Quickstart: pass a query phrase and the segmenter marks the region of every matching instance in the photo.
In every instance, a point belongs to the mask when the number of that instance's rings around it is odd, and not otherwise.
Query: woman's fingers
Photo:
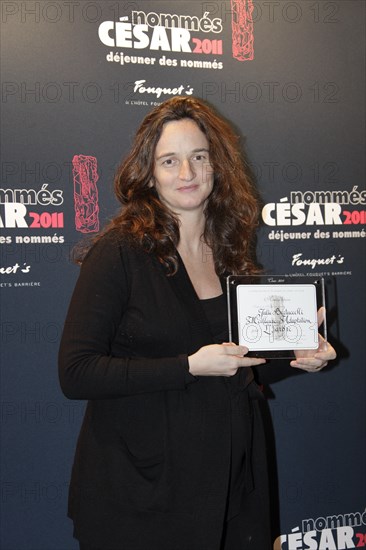
[[[188,357],[189,365],[189,369],[191,373],[197,376],[233,376],[240,367],[248,367],[258,365],[265,363],[265,359],[257,358],[247,357],[248,349],[246,346],[238,345],[231,343],[225,343],[223,344],[215,344],[202,347],[194,354]]]
[[[319,308],[317,312],[317,322],[319,328],[324,321],[325,319],[325,307],[323,306]]]
[[[324,368],[328,363],[328,361],[336,359],[336,352],[329,342],[325,341],[323,337],[319,334],[319,344],[318,351],[311,357],[298,357],[293,361],[290,364],[292,367],[297,368],[311,372],[318,372]]]
[[[302,358],[292,361],[291,361],[290,365],[295,368],[300,368],[298,369],[304,370],[308,372],[318,372],[327,365],[328,362],[317,359],[315,357],[313,358]]]
[[[228,346],[227,352],[229,355],[233,355],[238,358],[238,367],[246,367],[259,365],[265,363],[266,361],[264,358],[246,357],[249,351],[248,347],[241,345],[237,345],[233,343],[223,343],[222,346]]]
[[[295,351],[296,359],[289,364],[293,367],[301,369],[310,372],[318,372],[324,368],[328,363],[328,361],[336,359],[336,353],[333,347],[324,338],[321,334],[318,334],[318,347],[316,351],[308,350],[303,351],[299,350]],[[325,321],[325,308],[321,307],[317,312],[317,318],[318,328]]]

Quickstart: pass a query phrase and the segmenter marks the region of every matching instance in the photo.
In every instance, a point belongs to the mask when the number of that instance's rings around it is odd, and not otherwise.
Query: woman
[[[199,99],[175,97],[157,107],[142,121],[130,153],[119,169],[115,181],[116,195],[124,207],[85,257],[69,310],[60,349],[60,381],[66,397],[89,400],[79,439],[72,476],[69,513],[74,522],[74,534],[83,550],[265,550],[271,548],[263,434],[259,408],[261,395],[253,380],[251,367],[266,362],[262,359],[246,357],[246,347],[228,343],[224,277],[229,273],[255,273],[251,248],[258,215],[256,199],[238,152],[237,140],[230,126]],[[311,371],[322,368],[336,354],[329,344],[325,350],[292,362],[292,366]]]

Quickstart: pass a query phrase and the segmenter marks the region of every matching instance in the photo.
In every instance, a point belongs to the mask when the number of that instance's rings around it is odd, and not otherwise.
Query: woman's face
[[[154,185],[161,201],[172,211],[179,214],[189,211],[203,212],[206,201],[212,190],[214,177],[209,155],[209,144],[205,135],[193,120],[187,119],[169,122],[164,125],[162,133],[155,150]]]

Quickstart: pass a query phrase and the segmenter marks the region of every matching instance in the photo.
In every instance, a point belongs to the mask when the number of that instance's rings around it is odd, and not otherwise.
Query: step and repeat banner
[[[118,209],[111,186],[116,166],[129,149],[137,125],[152,108],[173,95],[197,96],[210,102],[236,126],[263,202],[261,226],[258,235],[258,258],[267,273],[319,277],[326,280],[329,337],[338,353],[338,360],[318,375],[295,373],[285,362],[273,361],[259,372],[268,398],[268,433],[273,501],[273,547],[277,550],[315,549],[332,550],[366,547],[365,476],[365,356],[365,256],[366,218],[364,108],[365,86],[365,3],[361,0],[281,0],[181,1],[1,1],[1,73],[2,147],[0,199],[1,303],[1,500],[2,528],[0,545],[3,550],[74,550],[76,546],[66,511],[70,470],[85,403],[64,399],[57,381],[57,352],[66,310],[79,270],[72,260],[72,249],[82,238],[95,234]]]

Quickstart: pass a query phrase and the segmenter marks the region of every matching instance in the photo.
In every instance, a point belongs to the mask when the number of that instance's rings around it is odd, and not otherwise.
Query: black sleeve
[[[147,392],[170,390],[184,390],[188,384],[197,380],[189,373],[187,355],[163,358],[112,357],[110,349],[118,326],[129,299],[129,283],[124,264],[122,248],[111,237],[104,237],[93,247],[85,259],[70,304],[59,349],[59,375],[62,390],[67,397],[73,399],[98,399],[123,396]]]

